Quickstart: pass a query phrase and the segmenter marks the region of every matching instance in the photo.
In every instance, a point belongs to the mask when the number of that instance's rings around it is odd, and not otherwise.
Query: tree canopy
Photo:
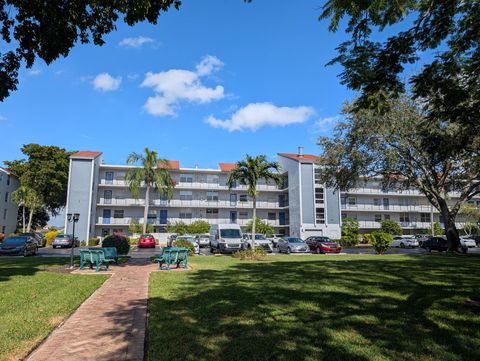
[[[390,100],[388,106],[389,110],[383,115],[373,110],[365,109],[357,110],[353,105],[347,105],[344,110],[345,119],[336,126],[334,137],[322,137],[318,140],[323,152],[318,162],[325,168],[322,177],[327,185],[347,189],[354,187],[365,177],[382,176],[384,188],[408,189],[413,187],[423,193],[434,207],[439,210],[444,222],[447,236],[454,248],[459,248],[458,233],[455,226],[455,219],[461,207],[474,196],[480,193],[480,147],[472,146],[480,143],[480,134],[470,134],[470,146],[451,149],[446,153],[444,146],[445,139],[454,134],[458,128],[456,124],[430,121],[424,114],[419,106],[410,100],[402,98],[395,100]]]
[[[19,69],[24,63],[28,69],[32,67],[37,58],[41,59],[49,64],[61,56],[66,57],[77,42],[84,44],[91,42],[96,45],[104,45],[104,36],[116,29],[116,23],[120,17],[130,26],[143,21],[147,21],[152,24],[156,24],[161,13],[169,10],[172,6],[178,9],[181,4],[181,0],[120,0],[114,1],[32,0],[26,1],[14,0],[0,1],[0,101],[4,100],[11,92],[17,89]]]
[[[356,1],[328,0],[324,5],[320,19],[330,19],[330,31],[336,31],[343,25],[342,19],[346,18],[346,32],[351,35],[351,39],[339,45],[338,50],[339,54],[329,64],[340,63],[344,71],[340,74],[341,82],[361,94],[355,102],[356,108],[383,110],[388,107],[390,98],[400,96],[410,89],[413,98],[421,100],[427,117],[435,121],[439,120],[462,124],[471,130],[479,131],[480,124],[480,0],[441,0]],[[379,35],[377,31],[383,31],[395,24],[396,28],[391,29],[395,34],[382,41],[375,40]],[[421,71],[415,72],[409,68],[412,64],[421,65]],[[463,135],[468,139],[468,132],[457,135]]]

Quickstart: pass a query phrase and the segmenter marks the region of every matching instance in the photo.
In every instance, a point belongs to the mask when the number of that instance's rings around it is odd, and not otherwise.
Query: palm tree
[[[271,181],[280,186],[281,182],[281,177],[279,173],[280,165],[276,162],[270,162],[265,155],[261,155],[254,157],[247,154],[243,160],[237,162],[235,168],[230,173],[227,182],[229,189],[233,188],[236,182],[247,186],[247,194],[252,198],[253,206],[253,215],[252,219],[255,220],[256,217],[257,184],[260,179],[265,179],[268,185],[269,181]],[[256,222],[252,220],[252,245],[254,244],[256,228]]]
[[[29,187],[25,185],[21,185],[17,190],[12,193],[12,200],[22,207],[22,232],[30,232],[33,218],[33,215],[35,211],[42,207],[43,203],[43,199],[34,189]],[[29,215],[27,227],[25,225],[25,213],[27,208],[29,211]]]
[[[134,152],[129,155],[127,159],[127,164],[132,165],[140,163],[141,167],[133,168],[127,171],[125,178],[133,197],[138,200],[140,196],[140,191],[142,186],[146,187],[144,212],[143,233],[146,233],[150,193],[152,188],[156,191],[160,192],[161,195],[167,195],[170,200],[173,191],[174,183],[169,171],[169,162],[165,159],[159,159],[157,152],[145,148],[144,154],[139,154]]]

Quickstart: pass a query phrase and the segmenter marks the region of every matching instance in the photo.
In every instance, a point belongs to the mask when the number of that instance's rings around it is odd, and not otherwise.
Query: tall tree
[[[12,193],[11,197],[13,202],[17,203],[18,206],[21,207],[22,221],[22,232],[24,232],[25,234],[26,228],[26,206],[27,198],[29,197],[28,192],[29,194],[30,189],[24,186],[21,186],[13,192]]]
[[[322,178],[328,185],[346,189],[354,187],[360,181],[359,176],[383,176],[383,187],[393,187],[399,189],[416,188],[426,196],[429,201],[441,214],[444,222],[446,234],[450,242],[452,250],[458,250],[460,243],[455,221],[457,215],[462,206],[475,195],[480,194],[480,147],[473,144],[480,144],[480,134],[472,134],[467,147],[461,147],[445,152],[444,141],[459,128],[454,124],[439,121],[433,122],[426,118],[419,106],[407,99],[391,100],[388,105],[389,110],[384,115],[372,110],[359,110],[348,104],[344,110],[345,120],[336,125],[334,137],[323,137],[319,139],[322,152],[319,162],[324,168]]]
[[[345,31],[352,37],[338,47],[339,54],[330,62],[342,64],[344,70],[340,75],[342,83],[361,93],[355,102],[355,108],[384,110],[388,107],[390,98],[402,96],[406,89],[411,89],[412,98],[421,100],[426,116],[435,122],[439,120],[461,124],[471,130],[459,133],[452,139],[467,138],[472,131],[479,132],[480,125],[480,0],[408,0],[386,1],[381,0],[361,1],[327,0],[324,5],[320,19],[330,19],[330,31],[337,31],[343,18],[347,19]],[[394,34],[383,41],[376,41],[379,32],[387,29]],[[411,68],[412,64],[422,65],[418,73]],[[464,144],[460,141],[452,143],[452,148]]]
[[[159,159],[157,152],[145,148],[144,154],[139,154],[134,152],[129,155],[126,164],[133,165],[140,163],[140,167],[131,168],[127,171],[125,179],[134,198],[139,199],[142,187],[145,187],[145,201],[144,212],[143,233],[146,233],[147,227],[149,203],[150,199],[150,191],[153,189],[162,195],[166,195],[171,198],[174,186],[173,180],[170,174],[170,168],[169,161],[165,159]]]
[[[42,208],[43,204],[43,201],[40,195],[33,189],[22,184],[19,188],[12,193],[12,200],[18,204],[22,209],[22,232],[30,232],[32,225],[33,218],[34,212]],[[28,222],[26,226],[26,219],[25,215],[27,208],[29,213],[28,218]]]
[[[173,6],[178,9],[182,2],[178,0],[126,0],[108,1],[34,0],[24,1],[16,0],[0,1],[0,68],[0,101],[4,100],[11,92],[17,89],[18,81],[18,71],[23,63],[27,68],[31,68],[38,57],[49,64],[61,56],[66,57],[78,41],[83,44],[92,42],[96,45],[104,45],[104,36],[116,29],[116,21],[123,16],[123,21],[130,26],[142,21],[147,21],[152,24],[156,24],[161,13],[166,11]]]
[[[251,197],[253,204],[253,213],[252,220],[256,220],[256,205],[258,192],[257,188],[258,182],[262,179],[266,180],[267,185],[271,181],[280,186],[281,182],[281,178],[279,173],[280,169],[280,165],[276,162],[270,162],[265,155],[261,155],[254,157],[247,154],[243,160],[237,162],[235,168],[230,173],[227,182],[228,187],[231,189],[237,182],[243,185],[247,186],[247,194]],[[255,240],[256,222],[252,222],[252,239]]]
[[[27,144],[22,147],[22,152],[29,158],[11,161],[3,161],[9,169],[20,178],[22,185],[32,189],[43,199],[44,207],[53,215],[57,215],[61,209],[65,206],[66,202],[68,182],[69,162],[69,158],[72,153],[55,146],[44,146],[36,144]]]

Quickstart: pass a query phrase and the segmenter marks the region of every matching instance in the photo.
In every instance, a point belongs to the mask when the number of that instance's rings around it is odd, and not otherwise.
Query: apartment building
[[[0,167],[0,233],[7,234],[15,232],[17,224],[18,206],[16,203],[12,202],[11,195],[20,185],[20,183],[17,177],[6,169]]]

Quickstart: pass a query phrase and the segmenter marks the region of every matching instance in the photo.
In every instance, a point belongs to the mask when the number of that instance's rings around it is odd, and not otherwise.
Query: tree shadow
[[[480,360],[480,317],[469,314],[459,306],[461,301],[479,292],[480,277],[477,258],[411,256],[401,260],[385,257],[336,260],[317,258],[257,263],[236,262],[224,269],[202,269],[179,276],[167,275],[155,275],[151,281],[152,295],[149,301],[149,360],[356,360],[360,361],[385,359],[400,360]]]
[[[45,271],[54,267],[61,267],[63,266],[68,267],[69,263],[69,258],[63,257],[28,257],[6,256],[0,256],[0,282],[7,281],[12,277],[17,276],[27,276],[36,274],[38,272]],[[77,266],[79,261],[77,256],[76,261]]]

